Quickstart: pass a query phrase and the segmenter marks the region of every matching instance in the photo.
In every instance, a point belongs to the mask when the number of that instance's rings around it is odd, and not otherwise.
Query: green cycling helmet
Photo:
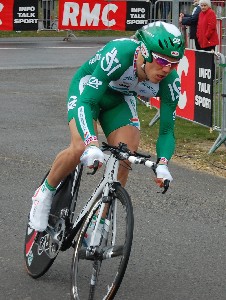
[[[183,57],[185,48],[184,38],[178,28],[174,25],[166,22],[157,21],[144,26],[135,33],[137,40],[141,42],[141,51],[144,58],[147,62],[152,62],[153,58],[152,57],[152,52],[162,54],[171,57],[180,59]]]

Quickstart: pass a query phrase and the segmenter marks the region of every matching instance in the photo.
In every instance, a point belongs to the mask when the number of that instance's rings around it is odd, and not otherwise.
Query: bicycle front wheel
[[[134,223],[133,210],[131,200],[126,190],[119,185],[116,185],[115,190],[111,198],[108,215],[103,226],[102,235],[99,245],[95,247],[85,247],[83,240],[90,222],[98,209],[98,201],[96,202],[89,212],[78,235],[72,263],[72,271],[71,298],[77,300],[95,300],[105,299],[110,300],[114,298],[119,288],[125,273],[129,258],[132,244]]]

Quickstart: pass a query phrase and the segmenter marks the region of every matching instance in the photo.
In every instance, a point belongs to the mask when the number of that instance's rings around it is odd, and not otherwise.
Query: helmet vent
[[[164,39],[165,44],[168,49],[168,44],[167,40]]]
[[[171,38],[169,36],[169,40],[172,46],[174,46],[174,44]]]
[[[160,48],[161,47],[164,51],[164,47],[161,41],[162,40],[158,40]]]

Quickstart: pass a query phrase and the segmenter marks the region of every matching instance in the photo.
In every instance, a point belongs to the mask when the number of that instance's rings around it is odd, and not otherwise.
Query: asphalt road
[[[60,254],[47,274],[37,280],[31,278],[25,273],[23,257],[24,237],[28,212],[31,206],[31,196],[58,152],[69,144],[69,134],[67,126],[65,101],[69,82],[76,68],[108,40],[106,39],[77,39],[67,43],[60,38],[44,39],[0,39],[0,185],[1,189],[0,196],[1,209],[0,214],[0,300],[26,300],[69,299],[70,283],[70,268],[72,257],[72,249]],[[167,194],[162,195],[151,179],[150,169],[134,166],[127,185],[127,189],[133,200],[135,219],[134,238],[132,252],[126,274],[116,299],[123,300],[226,300],[226,228],[225,224],[226,214],[226,179],[181,167],[172,162],[170,166],[175,181]],[[89,196],[91,188],[95,185],[96,177],[90,177],[83,180],[83,189],[84,197]]]

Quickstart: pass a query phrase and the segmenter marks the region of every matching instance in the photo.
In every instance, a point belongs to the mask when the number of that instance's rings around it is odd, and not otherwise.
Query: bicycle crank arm
[[[123,246],[112,246],[114,247],[109,247],[105,248],[103,254],[102,252],[103,259],[107,259],[119,256],[122,256],[123,254]]]
[[[87,248],[84,248],[79,251],[79,259],[94,260],[102,260],[109,259],[115,257],[124,255],[123,254],[123,246],[114,246],[112,247],[107,247],[104,249],[103,250],[105,251],[98,252],[98,248],[91,249]]]

